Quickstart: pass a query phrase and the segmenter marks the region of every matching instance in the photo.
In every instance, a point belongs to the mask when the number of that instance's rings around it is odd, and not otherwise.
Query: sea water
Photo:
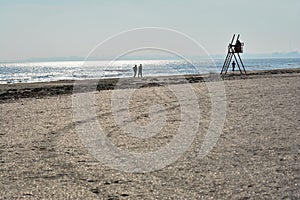
[[[63,80],[74,80],[106,78],[133,77],[133,72],[132,67],[135,65],[143,64],[143,77],[156,76],[162,76],[186,74],[195,74],[220,73],[224,60],[222,59],[209,60],[205,59],[190,62],[183,60],[118,60],[113,62],[105,61],[79,61],[35,62],[13,63],[0,63],[0,84],[31,82],[45,82]],[[292,58],[278,59],[280,58],[265,59],[259,58],[261,59],[243,59],[244,64],[247,71],[293,68],[300,68],[300,58]]]

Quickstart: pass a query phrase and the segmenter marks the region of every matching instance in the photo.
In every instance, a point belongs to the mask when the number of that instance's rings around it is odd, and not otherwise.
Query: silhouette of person
[[[235,52],[237,53],[241,53],[242,52],[241,45],[242,47],[242,43],[238,40],[237,39],[235,46]]]
[[[235,66],[236,64],[234,60],[232,63],[232,70],[234,73]]]
[[[138,77],[142,77],[142,64],[140,64],[138,68]]]
[[[137,66],[136,64],[133,68],[134,76],[133,76],[135,79],[137,72]]]

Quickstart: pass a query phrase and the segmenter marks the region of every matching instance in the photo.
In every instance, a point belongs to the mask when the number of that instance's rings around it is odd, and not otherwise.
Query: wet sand
[[[0,145],[0,198],[5,199],[206,199],[210,198],[221,199],[299,199],[300,169],[300,114],[300,69],[250,72],[247,76],[228,75],[224,80],[226,92],[226,118],[222,133],[212,151],[205,158],[199,158],[198,152],[211,119],[211,100],[206,85],[207,76],[203,75],[180,77],[173,76],[170,83],[179,88],[187,79],[198,97],[201,119],[196,137],[189,149],[174,163],[160,170],[147,173],[131,173],[114,170],[92,157],[82,143],[75,129],[73,118],[72,102],[73,82],[64,81],[52,83],[0,85],[1,116]],[[137,123],[145,125],[150,122],[149,106],[153,103],[163,105],[167,111],[167,124],[158,135],[147,139],[139,139],[126,135],[114,121],[110,105],[112,91],[117,81],[113,79],[98,83],[95,105],[98,118],[108,137],[115,146],[125,150],[139,152],[154,151],[171,141],[180,124],[180,106],[171,92],[151,78],[125,80],[122,91],[136,89],[130,101],[130,114]]]

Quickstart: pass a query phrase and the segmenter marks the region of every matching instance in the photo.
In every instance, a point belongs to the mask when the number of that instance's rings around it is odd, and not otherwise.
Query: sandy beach
[[[93,157],[84,146],[75,129],[72,105],[73,81],[64,81],[49,83],[32,83],[28,84],[0,85],[1,128],[0,126],[0,199],[211,199],[300,199],[300,193],[300,76],[300,69],[289,69],[285,70],[257,71],[242,76],[230,74],[224,79],[226,98],[226,116],[223,132],[210,153],[205,158],[199,158],[197,154],[211,119],[211,100],[206,85],[207,75],[174,76],[170,79],[174,87],[180,87],[187,79],[197,97],[201,118],[197,134],[190,147],[177,161],[159,170],[147,173],[130,173],[112,169]],[[119,148],[137,152],[155,151],[172,140],[180,124],[180,105],[171,91],[155,83],[155,77],[140,79],[127,79],[121,90],[129,92],[135,90],[129,104],[131,118],[138,123],[144,125],[150,122],[149,106],[154,103],[164,105],[167,111],[167,123],[157,135],[147,139],[143,139],[127,136],[118,126],[113,118],[111,106],[111,94],[118,80],[112,79],[100,81],[97,88],[95,105],[99,123],[107,133],[107,137]]]

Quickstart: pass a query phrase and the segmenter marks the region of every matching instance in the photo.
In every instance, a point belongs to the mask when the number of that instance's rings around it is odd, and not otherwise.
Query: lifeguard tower
[[[234,57],[234,60],[232,66],[234,71],[235,64],[236,64],[241,74],[246,74],[246,71],[243,63],[241,58],[239,54],[242,53],[243,53],[243,49],[244,43],[240,42],[239,38],[240,36],[238,33],[237,37],[235,41],[235,37],[236,35],[234,34],[230,44],[228,46],[228,52],[226,57],[220,74],[227,74],[227,72],[229,68],[233,57]]]

